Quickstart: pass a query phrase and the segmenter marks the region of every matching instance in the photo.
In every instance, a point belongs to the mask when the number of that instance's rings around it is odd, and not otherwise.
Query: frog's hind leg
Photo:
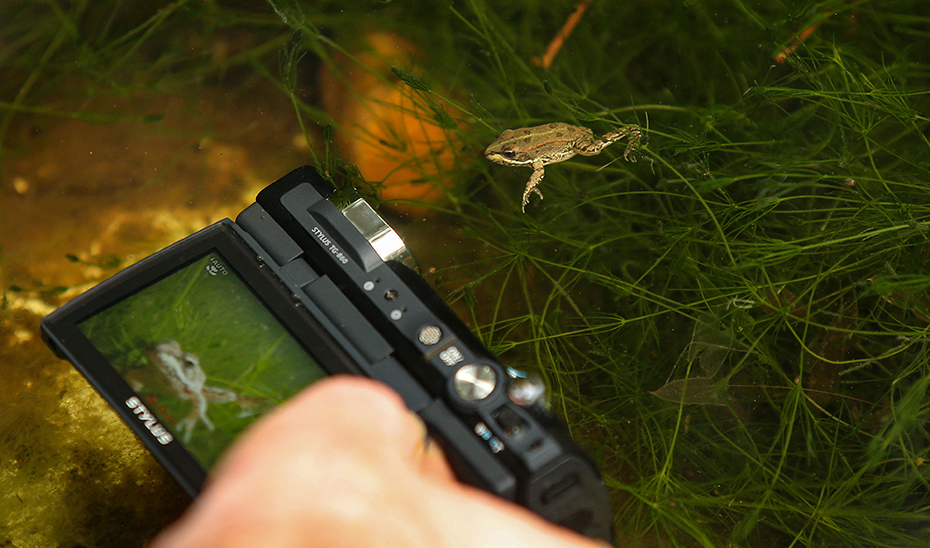
[[[624,137],[628,137],[628,144],[623,154],[624,160],[635,163],[637,159],[634,152],[639,149],[641,141],[641,129],[636,125],[629,125],[623,128],[619,128],[603,136],[602,139],[607,140],[610,138],[610,142],[616,142]]]
[[[202,394],[207,401],[211,403],[224,403],[235,402],[239,397],[235,392],[221,388],[209,386],[204,386],[202,390]]]
[[[616,129],[604,135],[599,139],[584,144],[576,145],[575,150],[577,153],[585,156],[592,156],[598,154],[605,148],[611,144],[628,136],[628,145],[624,152],[624,160],[632,162],[636,162],[636,156],[631,154],[639,148],[641,139],[641,129],[636,125],[628,125],[628,126]]]
[[[239,396],[236,401],[240,408],[240,413],[235,417],[242,418],[252,416],[264,412],[273,406],[273,401],[267,398],[257,397]]]
[[[183,419],[179,422],[176,428],[182,439],[185,444],[190,442],[194,429],[199,422],[203,422],[211,430],[213,430],[213,424],[207,419],[205,414],[201,415],[196,407]]]
[[[214,426],[206,414],[208,403],[206,398],[199,394],[198,397],[193,398],[194,405],[190,412],[178,425],[178,431],[183,433],[183,443],[189,443],[194,429],[199,422],[202,422],[210,431],[214,431]]]
[[[522,203],[522,212],[525,213],[525,208],[529,201],[529,197],[531,193],[536,193],[542,201],[543,197],[541,191],[537,188],[544,176],[544,169],[543,164],[541,162],[532,164],[534,169],[523,194]]]
[[[236,402],[240,408],[240,412],[236,418],[241,418],[254,415],[268,409],[271,405],[268,399],[262,398],[257,398],[239,395],[233,391],[217,387],[205,386],[202,392],[207,401],[211,403],[225,403]]]

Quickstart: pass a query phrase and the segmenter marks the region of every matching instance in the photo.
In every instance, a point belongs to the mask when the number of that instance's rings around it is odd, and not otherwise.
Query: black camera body
[[[597,468],[570,437],[566,428],[540,401],[540,386],[524,374],[502,364],[402,259],[407,251],[398,235],[361,199],[341,210],[328,200],[335,189],[312,168],[305,165],[270,185],[235,220],[222,220],[125,269],[49,315],[41,324],[48,345],[82,372],[189,493],[196,497],[212,462],[246,425],[276,404],[322,376],[344,373],[363,375],[389,384],[426,423],[431,436],[439,441],[460,480],[527,507],[547,519],[591,537],[612,541],[612,516],[607,492]]]

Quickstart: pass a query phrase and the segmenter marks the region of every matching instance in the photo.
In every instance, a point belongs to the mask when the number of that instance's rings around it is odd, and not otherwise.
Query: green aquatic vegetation
[[[95,15],[93,4],[77,2],[65,9],[19,7],[46,24],[1,27],[0,69],[18,77],[0,82],[4,134],[13,115],[65,116],[109,124],[138,118],[157,126],[157,114],[134,105],[115,113],[76,108],[73,97],[51,93],[55,78],[75,83],[94,96],[129,96],[138,89],[182,91],[212,78],[219,87],[270,81],[290,107],[317,161],[341,187],[377,199],[380,186],[342,158],[331,137],[346,130],[318,102],[313,88],[319,65],[346,81],[348,72],[362,70],[426,105],[414,113],[451,132],[458,169],[438,175],[425,169],[422,178],[448,184],[443,201],[426,205],[435,215],[397,221],[408,241],[424,230],[450,236],[432,249],[417,249],[425,274],[509,365],[538,368],[551,384],[552,404],[599,462],[614,497],[619,537],[633,546],[925,546],[930,530],[930,397],[930,259],[930,70],[929,17],[921,1],[743,2],[594,2],[547,71],[532,64],[573,8],[572,2],[422,2],[415,7],[388,2],[305,2],[272,0],[264,10],[181,0],[138,21]],[[622,147],[591,158],[574,158],[547,172],[541,187],[547,198],[519,212],[527,171],[486,162],[481,152],[503,130],[556,121],[589,127],[598,134],[631,122],[645,130],[637,164],[618,161]],[[428,54],[419,59],[398,58],[389,73],[367,66],[359,54],[369,24],[403,35]],[[227,58],[179,43],[186,32],[216,33],[224,25],[247,30],[255,44]]]
[[[800,545],[917,546],[925,543],[927,490],[926,305],[928,148],[925,71],[883,24],[903,18],[858,8],[853,37],[845,43],[839,34],[797,48],[783,68],[769,62],[752,72],[738,66],[760,58],[725,48],[708,64],[725,66],[743,89],[708,103],[709,90],[695,87],[671,105],[653,106],[661,98],[631,81],[621,98],[592,83],[602,75],[585,63],[556,65],[542,78],[505,39],[509,24],[472,3],[473,11],[460,14],[489,55],[500,91],[495,105],[490,91],[479,104],[504,127],[528,126],[543,120],[600,123],[636,120],[649,129],[641,163],[633,168],[605,160],[573,162],[544,181],[548,204],[530,207],[524,220],[512,212],[520,175],[482,166],[494,205],[474,204],[460,220],[485,252],[471,264],[458,264],[461,295],[486,339],[508,359],[541,366],[554,386],[555,401],[581,439],[597,452],[618,500],[618,525],[627,538],[659,538],[672,545]],[[829,18],[839,22],[854,8],[845,2],[817,6],[816,11],[840,10]],[[788,22],[757,11],[752,18],[772,30]],[[697,333],[710,315],[717,328]],[[772,40],[764,54],[778,53],[781,43]],[[817,23],[803,17],[799,26]]]

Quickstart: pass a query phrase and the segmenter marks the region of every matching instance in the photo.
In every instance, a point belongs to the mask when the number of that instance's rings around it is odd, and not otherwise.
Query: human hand
[[[607,546],[550,523],[525,509],[456,480],[439,447],[426,441],[426,428],[389,387],[361,377],[336,376],[319,381],[255,424],[230,450],[206,488],[183,517],[156,540],[150,548],[367,548],[372,547],[423,548],[591,548]]]

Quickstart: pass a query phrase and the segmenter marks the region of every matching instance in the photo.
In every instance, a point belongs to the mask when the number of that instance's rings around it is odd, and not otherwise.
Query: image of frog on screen
[[[275,318],[218,253],[210,253],[201,259],[177,271],[82,322],[77,326],[140,396],[145,404],[199,462],[208,471],[222,452],[249,423],[305,386],[324,376],[324,372],[298,342]]]

